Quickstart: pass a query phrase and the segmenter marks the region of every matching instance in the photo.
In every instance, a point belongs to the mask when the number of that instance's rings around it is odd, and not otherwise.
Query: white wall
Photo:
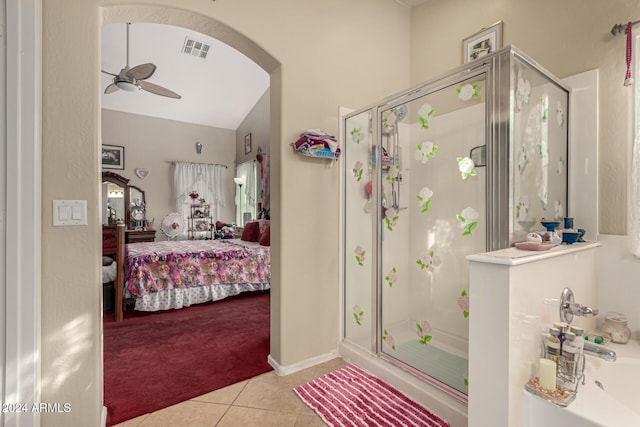
[[[634,339],[640,340],[640,284],[638,279],[640,275],[640,259],[636,258],[629,253],[627,236],[605,235],[599,235],[599,242],[603,243],[599,251],[598,264],[598,306],[600,313],[597,324],[601,324],[605,314],[611,311],[616,311],[626,315]]]

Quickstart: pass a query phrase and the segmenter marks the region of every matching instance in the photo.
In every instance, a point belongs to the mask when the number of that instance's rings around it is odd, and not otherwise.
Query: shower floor
[[[468,394],[468,387],[465,383],[465,378],[468,378],[468,360],[445,351],[431,344],[421,344],[416,340],[411,340],[396,345],[396,350],[388,354],[408,365],[465,394]]]

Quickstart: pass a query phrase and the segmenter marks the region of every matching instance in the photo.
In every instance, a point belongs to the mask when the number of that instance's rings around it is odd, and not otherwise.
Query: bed
[[[218,300],[245,292],[270,290],[270,247],[257,241],[250,241],[239,239],[217,239],[131,243],[124,245],[124,272],[121,285],[116,279],[116,293],[115,298],[116,322],[123,319],[124,301],[134,301],[134,310],[145,311],[155,311],[177,309],[195,304]]]

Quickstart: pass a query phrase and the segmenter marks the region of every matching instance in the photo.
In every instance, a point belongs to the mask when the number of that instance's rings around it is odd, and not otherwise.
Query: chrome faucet
[[[590,355],[612,362],[616,361],[617,356],[615,351],[609,349],[601,345],[597,344],[587,341],[585,341],[584,346],[584,352],[586,355]]]
[[[559,309],[560,313],[560,318],[562,321],[570,324],[574,316],[592,317],[598,315],[599,311],[598,309],[590,308],[574,302],[574,295],[572,290],[568,288],[564,288],[561,296]]]

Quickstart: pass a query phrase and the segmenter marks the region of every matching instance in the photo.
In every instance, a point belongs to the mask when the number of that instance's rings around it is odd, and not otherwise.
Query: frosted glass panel
[[[384,215],[382,227],[382,349],[384,353],[430,376],[463,394],[467,394],[468,326],[468,266],[464,256],[486,250],[486,169],[480,161],[477,166],[471,158],[471,149],[484,146],[486,133],[485,79],[484,75],[460,82],[381,112],[382,147],[388,155],[382,179]]]
[[[346,339],[368,350],[372,350],[372,320],[376,317],[372,299],[373,279],[373,272],[375,257],[372,240],[373,203],[372,196],[372,166],[370,161],[371,145],[370,112],[365,112],[345,120],[344,150],[345,174],[344,180],[345,202],[345,284],[345,306],[344,333]]]
[[[512,171],[513,193],[513,241],[520,241],[525,239],[527,232],[544,230],[540,223],[542,218],[562,222],[563,217],[567,216],[567,141],[568,93],[545,76],[516,57],[512,67],[512,78],[515,83],[512,93],[513,115],[512,133],[514,164]]]

